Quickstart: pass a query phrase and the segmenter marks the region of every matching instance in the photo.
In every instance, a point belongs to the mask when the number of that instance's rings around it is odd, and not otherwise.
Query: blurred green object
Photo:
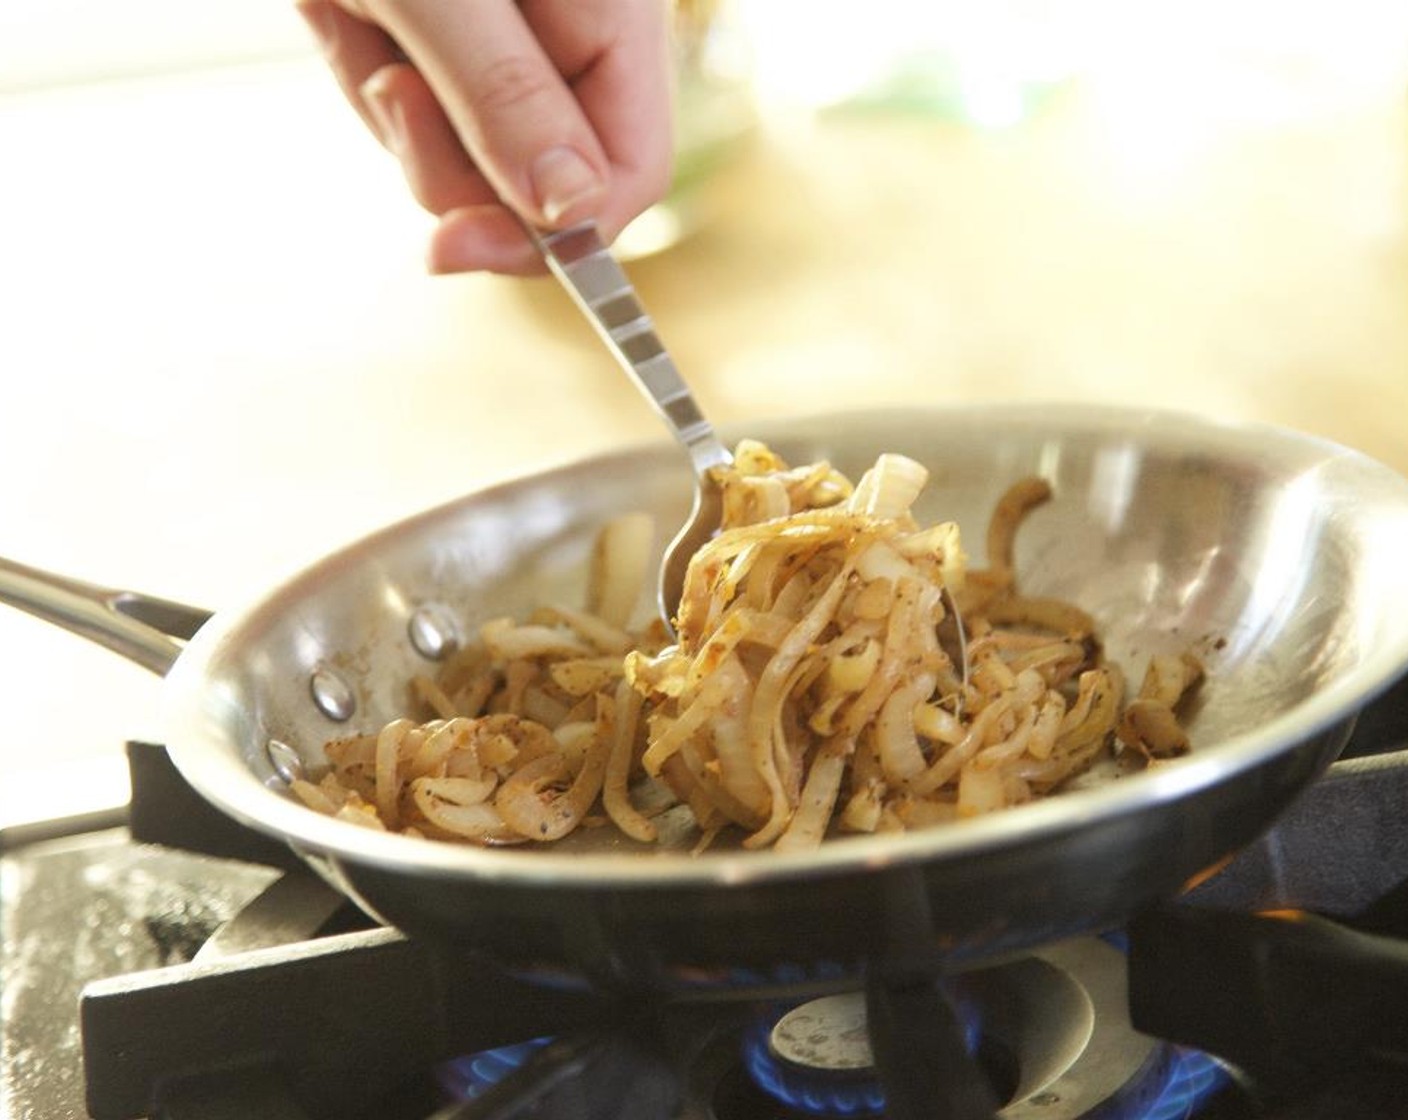
[[[950,53],[934,49],[898,54],[884,74],[862,89],[826,109],[831,114],[864,113],[894,113],[931,116],[981,128],[1002,128],[1017,125],[1037,112],[1065,83],[1059,80],[1037,80],[995,70],[979,71],[964,65]]]

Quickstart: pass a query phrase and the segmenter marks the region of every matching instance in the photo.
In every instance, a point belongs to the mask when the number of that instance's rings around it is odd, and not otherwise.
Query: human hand
[[[384,145],[399,159],[415,199],[440,218],[429,245],[428,265],[435,272],[485,270],[512,274],[541,271],[542,263],[515,214],[538,228],[558,228],[593,217],[608,242],[635,216],[663,196],[670,178],[672,80],[666,0],[311,0],[294,0],[313,30],[345,95]]]

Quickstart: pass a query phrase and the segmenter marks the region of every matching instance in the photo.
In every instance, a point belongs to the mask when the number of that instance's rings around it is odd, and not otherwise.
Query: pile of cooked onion
[[[717,473],[724,500],[723,528],[690,562],[672,645],[659,622],[642,632],[627,628],[646,575],[652,525],[639,515],[613,521],[600,534],[588,607],[545,606],[526,619],[492,619],[434,677],[413,678],[410,689],[421,716],[325,745],[330,767],[318,782],[296,781],[293,789],[309,806],[356,822],[428,837],[491,844],[554,841],[581,827],[612,826],[641,843],[657,840],[656,814],[681,803],[692,813],[701,850],[724,829],[742,829],[744,847],[807,848],[833,834],[919,828],[1013,806],[1053,792],[1115,753],[1140,765],[1189,749],[1176,709],[1202,675],[1193,656],[1154,657],[1137,695],[1127,703],[1120,669],[1105,660],[1092,617],[1072,603],[1022,594],[1013,567],[1013,541],[1024,516],[1052,494],[1042,479],[1019,480],[999,501],[987,529],[988,568],[969,571],[956,524],[918,525],[910,511],[927,480],[925,467],[901,455],[882,455],[854,486],[825,462],[792,469],[764,445],[744,440],[731,466]]]

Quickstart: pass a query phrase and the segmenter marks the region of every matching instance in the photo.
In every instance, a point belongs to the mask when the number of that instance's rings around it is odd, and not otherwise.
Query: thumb
[[[609,163],[580,105],[511,0],[406,0],[395,6],[394,25],[387,26],[428,82],[474,163],[501,199],[530,223],[552,227],[592,217],[608,191]]]

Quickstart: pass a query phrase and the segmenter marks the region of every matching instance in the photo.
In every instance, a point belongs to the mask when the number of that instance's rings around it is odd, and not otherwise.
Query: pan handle
[[[163,677],[181,654],[185,643],[210,616],[209,612],[183,604],[130,591],[99,586],[0,558],[0,601],[103,646]]]

